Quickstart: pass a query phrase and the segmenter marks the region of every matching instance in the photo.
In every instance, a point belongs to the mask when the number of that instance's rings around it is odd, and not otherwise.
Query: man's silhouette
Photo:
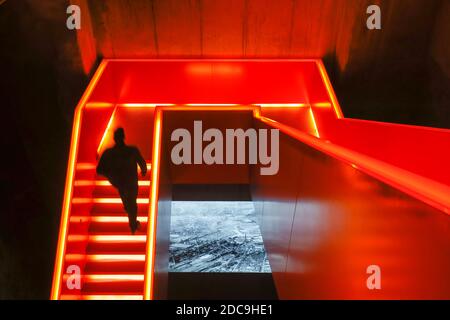
[[[114,133],[115,146],[105,150],[100,159],[97,168],[97,173],[106,177],[109,181],[119,192],[125,210],[128,214],[129,220],[129,224],[132,235],[139,228],[140,224],[137,220],[137,207],[138,183],[137,164],[140,167],[142,176],[145,176],[147,171],[146,163],[144,159],[137,148],[133,146],[129,146],[125,144],[125,134],[123,128],[117,128]]]

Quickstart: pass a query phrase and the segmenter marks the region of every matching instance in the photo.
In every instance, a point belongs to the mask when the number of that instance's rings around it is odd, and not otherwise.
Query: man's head
[[[114,140],[116,144],[123,144],[124,142],[125,136],[124,129],[120,127],[116,129],[114,133]]]

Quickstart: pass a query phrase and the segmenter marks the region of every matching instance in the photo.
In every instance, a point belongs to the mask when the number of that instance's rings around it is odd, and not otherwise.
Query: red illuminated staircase
[[[138,219],[142,226],[133,236],[130,232],[127,216],[118,193],[104,177],[97,176],[95,172],[95,164],[82,163],[77,165],[74,182],[71,213],[69,223],[61,289],[61,299],[81,299],[85,300],[100,299],[143,299],[147,223],[150,183],[148,176],[139,180],[138,206]],[[67,282],[71,280],[71,273],[66,272],[71,265],[79,266],[81,273],[81,287],[70,289]]]

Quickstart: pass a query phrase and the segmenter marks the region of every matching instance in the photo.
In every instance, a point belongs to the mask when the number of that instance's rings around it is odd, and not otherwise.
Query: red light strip
[[[219,107],[240,107],[244,106],[240,104],[222,103],[224,104],[212,103],[187,103],[183,104],[161,103],[121,103],[114,106],[118,107],[133,108],[147,108],[166,107],[181,107],[189,109],[185,107],[204,107],[208,108],[216,106]],[[256,106],[260,106],[266,108],[296,108],[309,107],[311,104],[303,103],[296,103],[254,103],[249,105]],[[115,104],[109,103],[91,102],[86,105],[86,108],[100,108],[113,107]],[[325,108],[333,106],[330,102],[319,102],[317,103],[312,103],[311,106]]]
[[[63,300],[142,300],[144,296],[140,295],[62,295],[61,298]]]
[[[314,135],[318,138],[320,138],[320,136],[316,122],[313,112],[313,111],[311,107],[309,108],[310,120],[311,120],[314,131]]]
[[[159,106],[171,106],[174,104],[164,103],[121,103],[123,104],[118,104],[119,107],[134,108],[154,108],[158,105]]]
[[[76,168],[76,170],[92,170],[96,168],[96,165],[93,163],[77,163]]]
[[[331,101],[335,114],[338,119],[343,118],[344,118],[341,108],[339,104],[332,86],[325,68],[323,64],[322,60],[319,59],[315,61],[321,75],[321,77],[325,86],[327,90],[328,95]]]
[[[300,103],[274,103],[266,104],[263,103],[259,104],[252,104],[255,106],[259,106],[263,108],[297,108],[308,107],[309,105],[310,104]]]
[[[253,106],[235,105],[228,105],[212,104],[210,105],[176,105],[168,107],[158,107],[159,110],[168,111],[251,111],[255,108]]]
[[[103,204],[122,204],[122,202],[121,198],[93,198],[87,197],[83,198],[79,197],[81,198],[73,198],[72,200],[72,204],[88,204],[92,203]],[[147,204],[149,203],[149,199],[147,198],[138,198],[137,200],[137,204]]]
[[[110,282],[131,281],[143,281],[144,279],[144,275],[142,274],[89,274],[85,275],[81,275],[81,279],[86,282]],[[64,275],[63,279],[67,279],[71,276],[69,275]]]
[[[110,130],[110,128],[114,120],[115,114],[117,110],[117,106],[115,106],[113,111],[111,115],[106,128],[104,132],[98,147],[97,150],[97,155],[99,155],[104,143],[106,137]]]
[[[94,180],[96,181],[88,180],[75,180],[74,185],[75,186],[79,187],[94,186],[112,186],[110,182],[106,180]],[[137,182],[139,186],[150,186],[150,181],[146,180],[141,180]]]
[[[128,217],[126,216],[71,216],[70,218],[70,222],[88,222],[107,223],[128,223]],[[147,221],[147,217],[138,217],[139,222],[145,222]]]
[[[61,290],[62,273],[62,269],[66,247],[69,214],[71,205],[71,200],[73,189],[74,172],[77,156],[79,139],[81,124],[81,113],[87,101],[106,67],[108,63],[107,61],[102,61],[77,106],[75,110],[75,114],[71,140],[65,188],[62,212],[55,262],[50,299],[55,300],[59,298]]]
[[[96,165],[95,163],[87,162],[81,162],[76,164],[76,170],[92,170],[96,169]],[[151,163],[147,163],[147,169],[150,170],[151,168]]]
[[[139,261],[145,261],[145,254],[66,254],[66,260],[71,261],[100,262],[118,262]]]
[[[152,182],[150,194],[150,202],[148,218],[147,234],[146,261],[145,265],[144,296],[144,300],[152,300],[153,298],[154,271],[156,248],[156,236],[158,197],[159,176],[162,130],[162,110],[158,107],[155,112],[154,137],[152,151],[152,163],[151,180]]]
[[[328,108],[332,107],[332,104],[329,102],[319,102],[317,103],[311,103],[312,108],[313,107],[322,108]]]
[[[204,62],[262,62],[316,62],[321,60],[314,58],[288,59],[267,58],[265,59],[234,59],[218,58],[216,59],[206,59],[201,61]],[[200,60],[193,59],[173,58],[175,59],[167,58],[156,59],[146,58],[120,58],[108,59],[108,58],[103,61],[120,62],[192,62],[194,63]]]
[[[196,103],[188,103],[183,105],[190,107],[209,107],[213,105],[214,106],[239,106],[239,104],[225,104],[227,103],[219,104],[214,104]]]
[[[86,109],[101,108],[109,108],[114,106],[114,104],[113,103],[101,102],[87,102],[85,106]]]
[[[102,243],[117,242],[134,243],[138,243],[145,242],[147,237],[144,235],[68,235],[68,241],[72,242],[85,241]],[[143,220],[137,219],[141,222]],[[128,222],[128,217],[126,217],[126,218]]]

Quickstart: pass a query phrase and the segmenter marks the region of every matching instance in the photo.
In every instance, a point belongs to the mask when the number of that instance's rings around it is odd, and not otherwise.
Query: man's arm
[[[103,154],[98,162],[98,164],[96,168],[96,173],[99,175],[106,176],[105,159],[104,154]]]
[[[136,160],[141,170],[142,177],[143,176],[145,176],[147,172],[147,166],[145,160],[142,156],[139,150],[140,149],[135,148],[136,152]]]

